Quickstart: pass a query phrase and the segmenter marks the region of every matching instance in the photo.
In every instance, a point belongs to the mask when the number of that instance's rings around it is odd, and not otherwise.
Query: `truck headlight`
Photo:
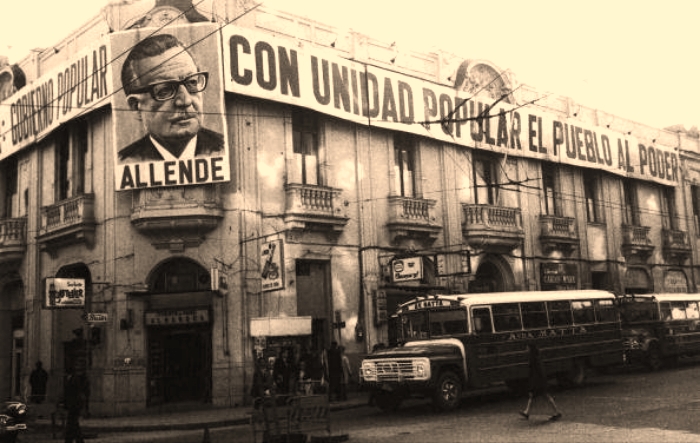
[[[362,367],[362,372],[361,372],[364,380],[369,381],[375,381],[376,379],[376,368],[374,363],[367,363],[363,362]]]

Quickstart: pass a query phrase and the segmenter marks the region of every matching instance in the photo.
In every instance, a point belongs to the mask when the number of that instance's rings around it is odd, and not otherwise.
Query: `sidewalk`
[[[147,412],[138,415],[117,417],[99,417],[81,418],[80,422],[81,428],[85,434],[106,433],[144,432],[161,431],[209,429],[249,424],[249,412],[253,406],[246,406],[230,408],[219,408],[204,404],[201,409],[193,411],[160,413],[158,414]],[[344,401],[330,402],[331,411],[351,409],[367,405],[368,397],[367,392],[353,392],[348,394],[348,399]],[[51,416],[47,414],[39,418],[30,419],[28,426],[38,431],[51,432],[52,428]]]

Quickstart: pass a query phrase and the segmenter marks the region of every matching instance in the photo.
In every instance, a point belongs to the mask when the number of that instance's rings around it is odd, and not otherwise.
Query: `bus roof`
[[[650,299],[656,299],[656,301],[666,301],[664,302],[673,301],[700,301],[700,293],[660,293],[656,294],[653,293],[649,294],[644,294],[634,295],[631,299],[637,299],[641,300]]]
[[[459,304],[464,306],[485,305],[496,303],[512,303],[534,301],[579,300],[602,299],[614,299],[615,295],[611,292],[599,290],[573,290],[569,291],[529,291],[513,292],[462,294],[452,294],[448,295],[444,294],[431,295],[418,297],[402,304],[399,308],[399,311],[405,309],[412,305],[429,300],[440,300],[449,301],[452,306]],[[432,307],[437,305],[432,306],[428,305],[425,307]]]

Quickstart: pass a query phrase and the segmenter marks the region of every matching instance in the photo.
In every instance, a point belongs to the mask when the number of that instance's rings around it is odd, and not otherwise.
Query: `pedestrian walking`
[[[339,349],[340,349],[342,364],[343,371],[342,390],[341,389],[342,400],[347,400],[347,394],[349,386],[353,383],[353,372],[351,367],[350,362],[345,352],[344,346],[340,346]]]
[[[562,414],[548,390],[548,382],[541,358],[539,348],[533,343],[528,343],[529,373],[529,395],[527,404],[525,410],[518,412],[525,420],[529,419],[529,415],[535,399],[538,397],[544,396],[554,411],[554,413],[548,420],[555,421],[561,418]]]
[[[32,403],[41,404],[45,400],[47,390],[48,374],[44,369],[41,361],[36,361],[35,368],[30,375],[31,397]]]
[[[77,374],[73,368],[68,368],[66,378],[64,384],[64,405],[67,411],[65,433],[65,443],[84,443],[83,437],[79,422],[80,415],[82,410],[85,405],[86,383],[86,377],[81,374]]]
[[[343,386],[343,367],[341,350],[338,346],[337,342],[333,341],[330,348],[327,353],[328,357],[329,392],[329,401],[334,399],[337,401],[342,400],[343,394],[342,390]]]

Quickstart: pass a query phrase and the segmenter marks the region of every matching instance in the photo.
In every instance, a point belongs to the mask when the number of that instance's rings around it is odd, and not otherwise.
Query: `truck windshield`
[[[428,329],[427,316],[425,311],[421,311],[408,314],[400,315],[400,327],[401,331],[400,336],[403,340],[408,340],[428,337]]]
[[[431,337],[450,336],[456,334],[463,334],[467,332],[467,322],[466,309],[456,309],[415,312],[401,315],[400,319],[401,323],[401,336],[403,340],[419,339],[423,339]]]

